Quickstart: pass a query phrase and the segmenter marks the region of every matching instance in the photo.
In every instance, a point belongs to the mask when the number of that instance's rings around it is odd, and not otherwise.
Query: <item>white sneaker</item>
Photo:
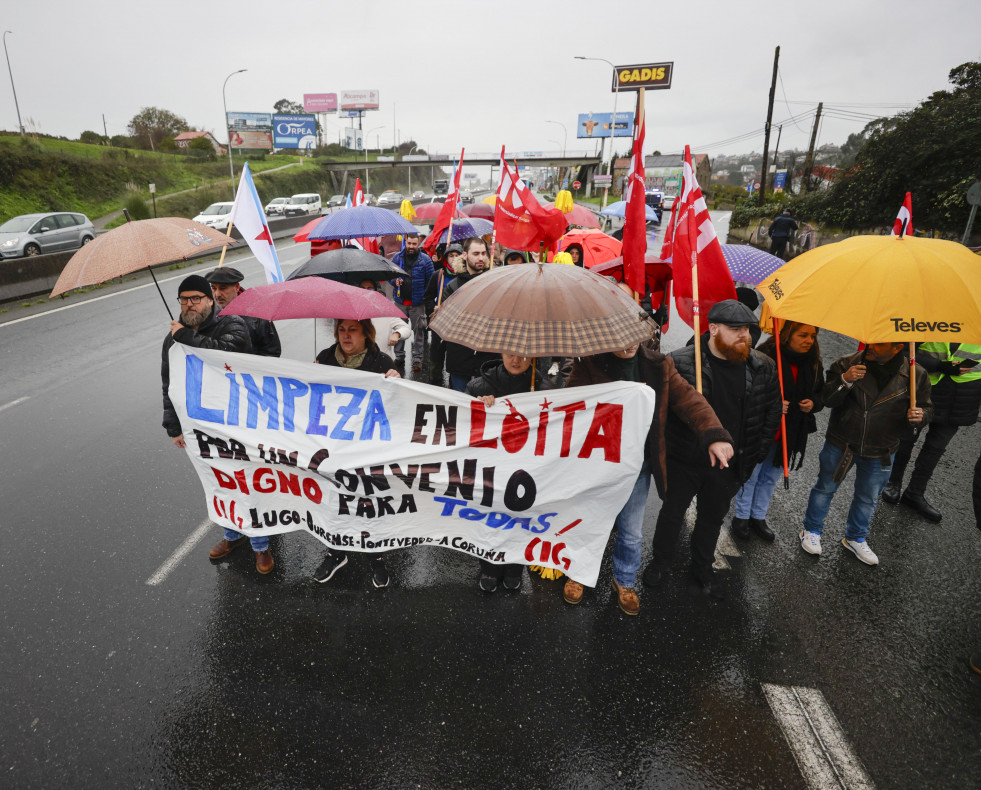
[[[877,556],[870,548],[865,540],[857,541],[851,541],[846,538],[842,538],[842,545],[856,556],[859,560],[868,565],[877,565],[879,561]]]
[[[821,534],[805,530],[801,530],[799,534],[802,547],[805,551],[813,555],[822,555],[821,538]]]

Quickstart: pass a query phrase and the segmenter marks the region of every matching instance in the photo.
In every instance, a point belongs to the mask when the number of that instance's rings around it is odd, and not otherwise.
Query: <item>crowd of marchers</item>
[[[751,306],[739,300],[715,303],[707,315],[707,332],[684,348],[662,355],[657,339],[594,357],[541,360],[480,352],[440,339],[427,325],[444,299],[489,268],[492,258],[486,239],[474,238],[438,248],[434,259],[421,250],[418,237],[409,237],[393,260],[405,273],[391,284],[391,295],[408,319],[335,320],[332,344],[317,355],[315,362],[397,377],[406,368],[406,343],[411,336],[411,365],[419,375],[492,405],[497,398],[532,390],[616,381],[635,381],[656,392],[656,411],[646,440],[643,466],[626,503],[615,519],[611,581],[621,610],[631,616],[639,612],[638,575],[646,588],[665,584],[690,503],[697,501],[689,567],[692,579],[709,597],[724,598],[725,588],[713,570],[716,542],[734,503],[729,531],[738,540],[775,540],[766,517],[777,482],[801,467],[819,410],[831,411],[818,458],[819,471],[797,530],[802,550],[817,557],[829,547],[822,542],[833,496],[851,469],[855,470],[854,491],[844,525],[830,525],[835,542],[868,567],[880,563],[870,544],[870,524],[879,500],[906,505],[932,522],[943,516],[926,498],[928,482],[957,427],[975,423],[981,402],[981,346],[952,343],[921,343],[911,367],[905,343],[873,343],[826,365],[820,353],[819,327],[789,321],[754,349],[759,322]],[[180,318],[172,323],[163,348],[163,427],[178,447],[184,447],[184,432],[168,395],[168,350],[172,344],[275,356],[281,353],[275,326],[267,320],[217,315],[241,290],[242,273],[226,265],[204,276],[190,275],[179,284]],[[261,574],[275,567],[268,537],[248,537],[228,528],[209,554],[216,561],[249,540]],[[484,593],[520,588],[525,567],[482,561],[475,580]],[[644,513],[652,482],[662,503],[653,534],[652,557],[641,573]],[[327,583],[350,561],[346,553],[330,548],[315,574],[316,582]],[[373,586],[386,588],[390,579],[383,554],[373,554],[368,562]],[[581,603],[585,586],[568,576],[560,586],[566,603]],[[974,508],[981,528],[981,458],[975,471]],[[495,257],[504,265],[525,263],[526,253],[504,250]],[[904,476],[920,435],[926,435],[904,490]],[[696,390],[696,359],[701,358],[701,392]],[[911,376],[915,378],[915,402],[911,403]],[[361,287],[378,288],[374,281],[366,280]]]

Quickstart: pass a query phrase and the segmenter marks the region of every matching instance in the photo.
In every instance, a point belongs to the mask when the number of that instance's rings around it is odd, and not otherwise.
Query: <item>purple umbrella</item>
[[[347,239],[388,235],[415,234],[419,231],[396,212],[383,208],[362,205],[341,210],[324,217],[308,234],[308,240]]]
[[[779,268],[784,265],[785,261],[769,253],[749,245],[729,244],[721,244],[722,251],[733,280],[757,285]]]
[[[459,241],[469,238],[481,236],[492,233],[493,227],[493,222],[485,219],[477,218],[452,219],[452,226],[441,235],[439,242],[442,243],[447,242],[448,232],[452,232],[452,239]]]

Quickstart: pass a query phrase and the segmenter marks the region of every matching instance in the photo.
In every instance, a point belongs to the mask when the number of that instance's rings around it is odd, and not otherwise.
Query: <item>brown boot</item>
[[[270,551],[268,550],[254,552],[256,557],[256,568],[259,573],[264,575],[270,573],[274,567],[274,560]]]
[[[216,560],[224,557],[241,544],[246,540],[245,535],[233,541],[229,541],[225,539],[221,540],[212,547],[209,553],[209,559]]]
[[[584,593],[584,589],[583,585],[569,578],[564,586],[563,593],[564,601],[570,604],[576,605],[580,603]]]
[[[637,594],[633,588],[621,587],[614,578],[612,582],[613,589],[617,592],[619,608],[627,615],[637,615],[639,612],[639,599]]]

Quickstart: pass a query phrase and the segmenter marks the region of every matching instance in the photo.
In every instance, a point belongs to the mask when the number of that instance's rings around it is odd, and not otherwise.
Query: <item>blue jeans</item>
[[[636,581],[636,575],[641,562],[643,521],[651,480],[651,473],[645,470],[638,475],[630,495],[615,521],[617,532],[612,559],[614,577],[620,586],[634,588]]]
[[[888,466],[884,467],[880,458],[866,458],[855,456],[853,465],[856,472],[855,491],[847,517],[845,536],[850,541],[862,541],[866,538],[878,498],[888,481],[892,466],[892,455]],[[826,440],[819,457],[820,467],[818,479],[810,493],[807,509],[803,521],[804,529],[821,534],[833,497],[839,486],[832,478],[835,469],[844,454],[843,450]]]
[[[742,519],[765,519],[772,496],[777,483],[783,476],[783,466],[773,466],[772,462],[777,452],[782,453],[781,443],[773,443],[766,457],[754,470],[735,498],[735,517]]]
[[[269,536],[249,537],[253,551],[259,552],[267,550],[269,546]],[[224,538],[229,541],[234,541],[242,537],[241,533],[231,529],[224,528]]]
[[[450,385],[453,390],[462,393],[466,391],[466,387],[470,380],[471,380],[469,376],[461,376],[451,373],[450,374]]]

